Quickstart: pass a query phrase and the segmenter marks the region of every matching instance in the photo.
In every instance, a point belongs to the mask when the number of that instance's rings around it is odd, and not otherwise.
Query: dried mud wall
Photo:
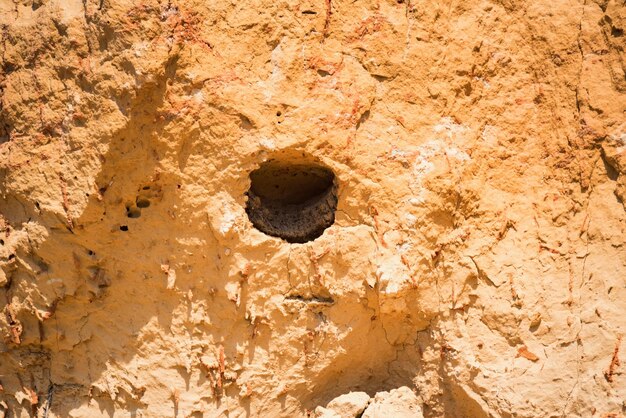
[[[618,0],[487,0],[465,1],[369,0],[246,1],[0,0],[0,411],[8,417],[301,416],[349,391],[382,392],[406,386],[415,391],[425,417],[619,417],[626,407],[622,335],[626,330],[626,101],[625,52],[626,6]],[[332,171],[338,192],[334,223],[312,242],[290,243],[255,230],[245,211],[251,171],[285,156],[311,159]]]

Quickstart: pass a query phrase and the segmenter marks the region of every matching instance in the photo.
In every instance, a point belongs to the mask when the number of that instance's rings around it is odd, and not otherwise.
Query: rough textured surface
[[[0,408],[12,417],[237,416],[301,416],[349,391],[381,392],[407,386],[416,391],[425,417],[603,417],[623,415],[626,396],[622,336],[626,329],[626,149],[625,6],[618,0],[300,1],[0,0],[0,235]],[[290,244],[255,230],[244,212],[250,172],[283,150],[309,154],[334,171],[339,191],[336,222],[312,243]]]

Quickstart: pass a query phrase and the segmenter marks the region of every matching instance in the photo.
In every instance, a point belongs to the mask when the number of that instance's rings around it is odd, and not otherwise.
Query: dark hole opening
[[[137,218],[141,217],[141,212],[140,208],[131,206],[126,207],[126,211],[127,217],[136,219]]]
[[[139,208],[146,208],[150,206],[150,200],[144,197],[138,197],[136,200],[136,206]]]
[[[337,189],[333,172],[328,168],[312,163],[297,163],[272,160],[261,165],[261,167],[250,174],[251,186],[247,194],[248,198],[246,209],[249,218],[256,228],[268,235],[281,238],[290,243],[302,243],[314,240],[323,234],[324,230],[334,223],[337,200]]]

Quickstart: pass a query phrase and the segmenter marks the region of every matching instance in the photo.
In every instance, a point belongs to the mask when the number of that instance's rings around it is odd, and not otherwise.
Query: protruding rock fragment
[[[343,418],[346,417],[355,418],[361,416],[361,415],[367,406],[370,400],[370,396],[364,392],[350,392],[350,393],[342,395],[329,402],[326,409],[330,410],[337,414]]]
[[[315,410],[315,415],[313,415],[317,418],[342,418],[341,415],[340,415],[333,411],[329,409],[322,407],[317,407]]]
[[[401,387],[387,392],[381,392],[377,393],[372,402],[367,408],[362,416],[364,418],[377,418],[382,417],[405,418],[422,418],[423,416],[419,400],[413,391],[407,387]]]

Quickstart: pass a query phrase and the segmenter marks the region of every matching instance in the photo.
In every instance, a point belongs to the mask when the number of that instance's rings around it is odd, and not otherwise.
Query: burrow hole
[[[141,217],[141,209],[148,208],[151,204],[149,197],[151,188],[148,186],[144,186],[139,192],[134,202],[127,202],[126,207],[126,216],[130,218],[137,218]]]
[[[259,230],[268,235],[281,238],[290,243],[303,243],[311,241],[322,235],[324,231],[334,223],[337,204],[337,188],[334,173],[328,168],[317,163],[305,160],[290,159],[286,160],[274,159],[266,162],[250,173],[251,186],[247,193],[248,199],[246,206],[246,211],[251,222]]]

